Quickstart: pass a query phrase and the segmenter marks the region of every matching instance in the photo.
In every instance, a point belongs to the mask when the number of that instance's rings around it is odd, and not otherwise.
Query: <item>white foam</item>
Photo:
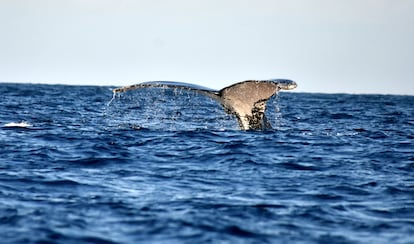
[[[4,125],[4,127],[12,127],[25,128],[32,127],[33,125],[23,121],[18,123],[14,122],[11,122]]]

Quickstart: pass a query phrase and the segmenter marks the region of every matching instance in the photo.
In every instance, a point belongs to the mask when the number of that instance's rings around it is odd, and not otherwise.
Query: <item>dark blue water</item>
[[[269,102],[268,116],[273,125],[273,130],[260,132],[240,131],[234,118],[225,114],[215,102],[192,93],[179,90],[149,89],[145,91],[134,91],[115,98],[108,106],[113,94],[108,87],[90,87],[0,84],[0,243],[414,243],[414,96],[283,93]]]

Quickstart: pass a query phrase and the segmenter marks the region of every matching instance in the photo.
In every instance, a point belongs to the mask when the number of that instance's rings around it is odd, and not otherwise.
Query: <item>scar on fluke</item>
[[[177,88],[194,91],[207,96],[219,102],[227,113],[235,115],[238,121],[240,128],[244,130],[257,130],[270,129],[271,125],[266,118],[265,113],[267,101],[281,90],[290,90],[296,88],[297,84],[293,81],[284,79],[274,79],[272,80],[249,80],[233,84],[218,91],[216,90],[196,85],[187,83],[163,81],[158,81],[146,82],[114,89],[114,94],[125,92],[130,90],[148,88],[154,88],[158,87],[163,88]]]

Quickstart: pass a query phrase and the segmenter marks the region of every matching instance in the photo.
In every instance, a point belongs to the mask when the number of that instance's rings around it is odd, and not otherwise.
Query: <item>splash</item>
[[[145,129],[173,131],[182,130],[187,131],[204,129],[211,130],[237,130],[238,126],[237,122],[233,115],[227,114],[217,102],[210,98],[189,90],[178,88],[151,88],[132,90],[120,93],[115,93],[107,105],[105,113],[110,125],[118,127],[139,128]]]
[[[278,130],[281,128],[282,124],[282,115],[280,107],[280,97],[279,93],[276,93],[268,102],[268,104],[266,112],[266,117],[271,121],[269,121],[274,129]]]

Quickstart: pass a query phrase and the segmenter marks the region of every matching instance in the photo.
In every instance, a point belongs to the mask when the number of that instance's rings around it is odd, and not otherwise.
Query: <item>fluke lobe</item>
[[[135,89],[152,88],[158,87],[163,88],[177,88],[194,91],[212,98],[220,103],[228,114],[234,114],[237,118],[240,128],[244,130],[259,130],[270,129],[271,125],[266,118],[265,114],[266,106],[266,102],[280,90],[290,90],[296,88],[297,85],[294,81],[285,79],[272,79],[270,80],[249,80],[233,84],[220,90],[219,91],[193,84],[167,81],[152,81],[114,89],[113,91],[115,94]]]

